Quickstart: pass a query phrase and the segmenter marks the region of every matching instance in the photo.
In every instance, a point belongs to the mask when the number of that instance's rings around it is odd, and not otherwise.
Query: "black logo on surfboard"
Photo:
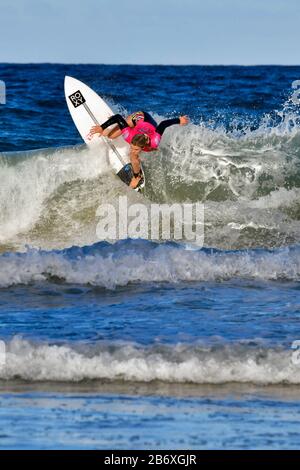
[[[86,101],[83,96],[81,92],[78,89],[78,91],[69,96],[69,98],[71,101],[74,107],[76,108],[85,103]]]

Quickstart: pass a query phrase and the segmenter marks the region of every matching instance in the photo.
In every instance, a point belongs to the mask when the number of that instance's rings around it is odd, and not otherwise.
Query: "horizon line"
[[[177,64],[173,63],[166,64],[158,63],[123,63],[83,62],[50,62],[52,61],[40,62],[31,61],[29,62],[9,62],[5,61],[0,63],[0,65],[77,65],[94,65],[117,66],[154,66],[179,67],[195,67],[199,66],[212,67],[265,67],[269,66],[284,67],[299,67],[300,63],[298,64],[284,64],[268,63],[240,64],[236,63],[228,64],[224,64],[218,63],[212,64],[198,63],[200,64],[188,63],[184,64],[184,63]]]

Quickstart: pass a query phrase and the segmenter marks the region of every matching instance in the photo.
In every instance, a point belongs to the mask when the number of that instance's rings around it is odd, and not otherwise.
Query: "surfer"
[[[125,140],[130,144],[130,159],[134,175],[129,186],[135,188],[139,185],[143,178],[140,161],[140,155],[141,151],[148,152],[154,151],[158,148],[162,136],[165,130],[169,127],[176,124],[184,126],[189,122],[188,116],[182,116],[176,118],[165,120],[158,125],[149,113],[143,111],[139,111],[127,117],[126,121],[120,114],[114,115],[102,124],[92,127],[90,134],[92,136],[98,134],[114,139],[122,135]],[[116,126],[110,130],[108,128],[116,123]]]

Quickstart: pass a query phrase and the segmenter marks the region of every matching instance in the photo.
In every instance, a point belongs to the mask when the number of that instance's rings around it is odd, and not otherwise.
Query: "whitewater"
[[[282,246],[299,243],[299,209],[298,204],[300,180],[299,171],[300,133],[297,126],[298,114],[290,109],[288,100],[279,114],[279,121],[275,125],[269,116],[264,116],[258,128],[250,131],[246,124],[243,129],[226,130],[221,127],[212,129],[203,123],[190,125],[187,129],[173,128],[164,137],[161,150],[150,158],[145,157],[143,162],[147,176],[147,188],[142,197],[129,190],[111,173],[106,162],[106,149],[89,150],[82,145],[71,147],[0,154],[0,216],[1,220],[0,249],[4,252],[7,246],[19,251],[26,246],[48,249],[90,245],[97,242],[95,214],[100,203],[115,204],[119,196],[126,194],[132,204],[139,202],[148,205],[155,202],[162,204],[202,202],[205,212],[205,237],[207,246],[229,249]]]

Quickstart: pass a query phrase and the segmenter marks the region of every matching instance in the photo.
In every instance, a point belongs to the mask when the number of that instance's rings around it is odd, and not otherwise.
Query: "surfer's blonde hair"
[[[131,142],[131,144],[139,147],[144,148],[148,143],[148,136],[144,134],[136,134],[138,135],[134,136]]]

